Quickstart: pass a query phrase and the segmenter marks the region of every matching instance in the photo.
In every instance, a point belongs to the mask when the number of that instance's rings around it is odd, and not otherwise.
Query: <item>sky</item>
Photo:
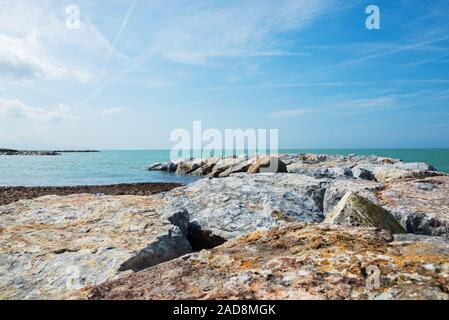
[[[0,147],[24,149],[164,149],[174,146],[169,138],[172,131],[181,127],[191,131],[193,121],[201,121],[203,129],[214,128],[223,131],[228,128],[279,129],[279,148],[422,148],[449,147],[449,0],[345,1],[341,0],[201,1],[101,0],[97,1],[71,0],[0,0]],[[365,23],[369,15],[365,11],[368,5],[376,5],[380,11],[380,29],[367,29]],[[74,23],[73,5],[80,10],[79,29]]]

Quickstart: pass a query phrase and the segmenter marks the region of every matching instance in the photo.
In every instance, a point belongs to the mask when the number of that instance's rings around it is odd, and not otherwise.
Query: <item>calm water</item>
[[[179,176],[162,172],[151,172],[145,169],[151,163],[167,161],[170,154],[168,150],[142,150],[140,151],[103,151],[99,153],[68,153],[61,156],[0,156],[0,185],[5,186],[19,185],[24,186],[49,186],[106,184],[148,182],[177,182],[186,184],[194,181],[199,178]],[[302,153],[306,152],[315,153],[344,154],[370,155],[374,154],[380,156],[398,158],[408,162],[419,161],[431,163],[440,171],[449,172],[449,149],[343,149],[323,149],[280,150],[284,153]]]

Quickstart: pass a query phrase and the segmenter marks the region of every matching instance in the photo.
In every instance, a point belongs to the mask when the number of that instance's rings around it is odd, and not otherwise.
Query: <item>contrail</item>
[[[114,51],[116,46],[119,42],[123,33],[127,26],[130,17],[137,3],[137,0],[133,0],[124,18],[117,34],[113,43],[110,47],[104,64],[99,76],[95,84],[94,85],[94,90],[98,87],[100,80],[102,77],[105,71],[108,64],[113,51]]]

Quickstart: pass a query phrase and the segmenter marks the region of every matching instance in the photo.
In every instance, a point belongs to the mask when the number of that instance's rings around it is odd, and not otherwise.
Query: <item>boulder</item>
[[[449,238],[449,176],[436,176],[417,180],[401,181],[396,181],[388,183],[377,193],[378,203],[391,212],[405,227],[407,232],[425,235],[440,236]]]
[[[80,194],[68,196],[48,196],[30,200],[24,200],[0,207],[0,299],[56,299],[70,291],[88,285],[98,284],[111,279],[125,272],[137,271],[180,256],[193,251],[187,239],[188,212],[182,209],[167,209],[165,201],[156,198],[133,196],[100,196]]]
[[[254,161],[253,164],[250,165],[247,170],[248,173],[278,173],[287,172],[287,167],[279,158],[272,156],[268,156],[265,155],[257,157]]]
[[[167,193],[156,195],[176,208],[184,208],[188,210],[192,223],[196,223],[214,235],[227,239],[235,238],[260,229],[267,229],[277,225],[292,221],[321,222],[324,218],[322,214],[322,206],[327,180],[314,179],[306,176],[281,173],[274,175],[259,175],[244,173],[237,173],[225,178],[216,179],[212,178],[204,179],[194,182],[187,186],[174,189]]]
[[[377,204],[378,204],[377,194],[384,186],[384,184],[372,181],[363,180],[357,179],[335,179],[330,182],[326,187],[325,192],[323,199],[323,213],[325,217],[337,204],[343,197],[347,192],[354,192]]]
[[[203,163],[201,167],[191,173],[191,175],[200,176],[205,176],[211,173],[214,167],[222,158],[219,156],[214,156],[216,157],[207,158]]]
[[[178,300],[203,299],[260,300],[296,299],[335,300],[374,299],[424,299],[449,300],[449,240],[419,236],[402,235],[396,240],[387,231],[371,228],[359,228],[331,225],[307,225],[300,222],[274,228],[268,231],[259,231],[228,242],[211,250],[203,250],[112,281],[77,292],[74,298],[105,299],[141,299],[146,300],[161,299]]]
[[[199,159],[192,159],[190,160],[186,160],[179,163],[176,170],[176,174],[181,175],[187,175],[193,172],[198,169],[207,162],[205,161],[207,160]]]
[[[303,164],[298,163],[287,166],[288,172],[307,175],[316,178],[332,178],[332,179],[344,177],[353,177],[353,173],[349,168],[345,167],[335,167],[325,168],[317,167],[313,168],[307,167],[303,167]]]
[[[374,169],[374,176],[377,181],[383,182],[387,182],[408,179],[416,179],[434,176],[441,175],[441,173],[435,171],[421,170],[413,170],[399,169],[395,167],[391,167],[379,167]]]
[[[353,192],[348,192],[325,218],[324,223],[360,226],[376,227],[387,230],[395,234],[400,233],[405,233],[404,228],[398,223],[390,212]]]
[[[211,173],[207,175],[213,177],[218,177],[221,173],[225,171],[229,168],[241,162],[242,160],[241,158],[231,157],[225,157],[227,158],[220,159],[213,167]]]
[[[248,170],[255,161],[255,159],[254,157],[249,159],[244,159],[236,164],[231,166],[227,169],[221,173],[220,172],[219,177],[226,177],[234,173],[245,172],[249,171]]]
[[[371,171],[359,166],[357,166],[352,169],[353,177],[355,178],[367,180],[375,180],[374,174]]]

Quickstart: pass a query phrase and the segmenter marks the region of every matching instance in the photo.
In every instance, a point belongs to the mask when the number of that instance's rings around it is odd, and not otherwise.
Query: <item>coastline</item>
[[[437,171],[431,164],[419,162],[404,162],[398,159],[375,156],[304,154],[260,155],[251,157],[243,154],[237,157],[210,157],[149,165],[144,172],[180,177],[191,176],[199,179],[191,184],[163,183],[146,183],[61,187],[0,187],[0,199],[10,204],[0,206],[0,247],[5,253],[0,262],[0,269],[7,271],[0,286],[0,299],[265,299],[302,298],[321,299],[449,299],[447,288],[447,256],[449,246],[449,174]],[[376,268],[383,274],[393,275],[376,291],[366,290],[366,267]],[[181,271],[186,282],[180,284],[179,277]],[[75,270],[78,275],[72,280],[70,270]],[[302,273],[292,261],[299,261]],[[248,278],[255,287],[248,287]]]
[[[151,182],[149,183],[130,183],[107,185],[72,186],[64,186],[60,187],[56,186],[48,187],[44,186],[34,187],[17,186],[7,187],[0,187],[0,206],[9,204],[21,200],[38,198],[39,197],[50,195],[62,196],[74,194],[87,194],[122,195],[128,195],[145,196],[168,191],[184,185],[176,183],[167,183]]]

